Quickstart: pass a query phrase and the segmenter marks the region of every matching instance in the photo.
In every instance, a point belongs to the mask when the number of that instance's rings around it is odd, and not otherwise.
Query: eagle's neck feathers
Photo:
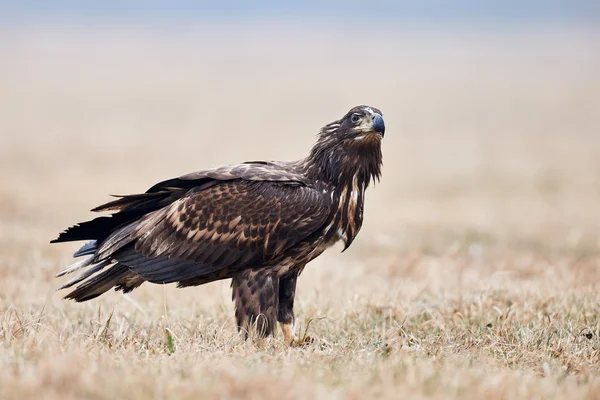
[[[357,176],[358,181],[366,187],[370,184],[371,180],[379,180],[381,172],[382,161],[381,144],[381,137],[373,133],[371,137],[363,137],[359,139],[352,137],[346,137],[338,132],[339,126],[337,121],[322,128],[317,141],[311,150],[309,156],[300,163],[305,175],[312,179],[321,181],[334,186],[347,186]]]
[[[362,225],[364,197],[365,190],[372,180],[379,180],[382,165],[381,138],[375,134],[371,137],[364,137],[359,139],[345,137],[338,132],[339,123],[335,122],[323,128],[316,143],[313,147],[308,157],[300,163],[302,172],[310,179],[318,183],[331,198],[332,202],[332,212],[324,230],[326,242],[339,239],[344,240],[346,249],[352,242]]]

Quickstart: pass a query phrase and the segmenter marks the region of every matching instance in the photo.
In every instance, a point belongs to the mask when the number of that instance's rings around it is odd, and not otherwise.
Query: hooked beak
[[[383,117],[379,114],[374,114],[374,116],[372,120],[372,129],[376,132],[380,133],[383,138],[385,131],[385,125]]]

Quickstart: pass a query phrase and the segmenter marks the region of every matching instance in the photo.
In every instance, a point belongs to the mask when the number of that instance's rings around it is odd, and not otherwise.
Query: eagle
[[[59,273],[57,277],[83,270],[80,275],[62,285],[58,290],[77,286],[64,298],[82,302],[95,298],[112,288],[127,293],[147,282],[158,284],[178,283],[178,287],[196,286],[219,280],[230,279],[237,327],[246,340],[252,328],[261,337],[276,335],[278,322],[287,345],[298,344],[300,340],[294,333],[294,302],[297,279],[307,263],[340,240],[346,250],[352,243],[362,226],[365,190],[371,182],[380,179],[382,164],[381,143],[386,129],[380,109],[364,105],[353,108],[340,119],[325,125],[318,133],[316,142],[306,157],[297,161],[254,161],[195,172],[155,184],[144,193],[121,196],[92,210],[109,214],[69,227],[50,243],[87,241],[73,256],[81,259]]]

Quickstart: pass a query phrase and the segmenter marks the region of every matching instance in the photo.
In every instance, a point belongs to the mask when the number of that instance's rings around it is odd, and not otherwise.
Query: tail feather
[[[72,299],[78,302],[86,301],[97,297],[110,289],[114,286],[118,285],[120,280],[130,273],[129,269],[124,264],[117,263],[108,269],[91,278],[80,285],[74,290],[65,296],[66,299]]]
[[[107,260],[97,264],[82,274],[70,280],[61,286],[58,290],[61,290],[72,286],[84,280],[92,275],[97,272],[98,272],[111,263],[111,262]]]
[[[118,211],[112,215],[98,217],[92,220],[77,224],[65,230],[52,243],[86,240],[87,242],[75,253],[74,257],[90,256],[73,264],[57,275],[57,278],[84,268],[89,268],[80,275],[65,283],[61,289],[70,287],[78,283],[77,288],[64,297],[79,302],[89,300],[96,297],[114,287],[126,293],[141,285],[145,281],[142,277],[114,259],[113,254],[132,242],[131,233],[142,217],[171,203],[185,194],[189,188],[165,188],[142,194],[122,196],[118,199],[97,207],[92,211]]]
[[[56,277],[60,277],[69,274],[82,268],[84,268],[92,264],[92,262],[94,257],[93,256],[76,262],[67,267],[67,268],[56,275]]]

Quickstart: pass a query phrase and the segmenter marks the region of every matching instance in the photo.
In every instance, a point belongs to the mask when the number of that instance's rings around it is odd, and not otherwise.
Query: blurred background
[[[226,1],[106,0],[0,1],[0,354],[0,398],[129,398],[213,397],[248,398],[247,390],[261,398],[386,398],[449,398],[524,398],[597,397],[600,284],[600,0],[524,0]],[[158,181],[201,169],[249,160],[293,160],[306,156],[319,129],[361,103],[382,109],[386,122],[382,181],[367,190],[363,229],[346,253],[333,248],[312,262],[299,279],[295,307],[298,329],[331,345],[281,353],[276,344],[262,348],[241,345],[234,326],[229,281],[186,289],[146,284],[127,295],[111,292],[84,304],[64,301],[56,290],[66,279],[53,276],[69,264],[80,243],[49,244],[66,226],[95,217],[88,211],[116,194],[141,193]]]
[[[597,254],[600,240],[600,11],[598,1],[320,1],[284,2],[270,1],[105,1],[38,1],[0,2],[0,240],[3,247],[0,272],[5,284],[0,296],[14,300],[27,284],[43,303],[57,285],[51,277],[69,258],[76,245],[49,246],[47,242],[68,225],[93,217],[87,210],[108,200],[108,195],[142,192],[159,180],[218,165],[256,159],[299,159],[308,153],[318,129],[360,103],[381,108],[388,124],[383,149],[385,163],[382,180],[367,193],[364,230],[342,261],[337,253],[319,262],[321,270],[304,274],[331,274],[344,263],[356,262],[357,274],[387,278],[412,254],[483,256],[497,250],[489,274],[504,266],[510,250],[526,256],[531,249],[556,254],[573,251]]]

